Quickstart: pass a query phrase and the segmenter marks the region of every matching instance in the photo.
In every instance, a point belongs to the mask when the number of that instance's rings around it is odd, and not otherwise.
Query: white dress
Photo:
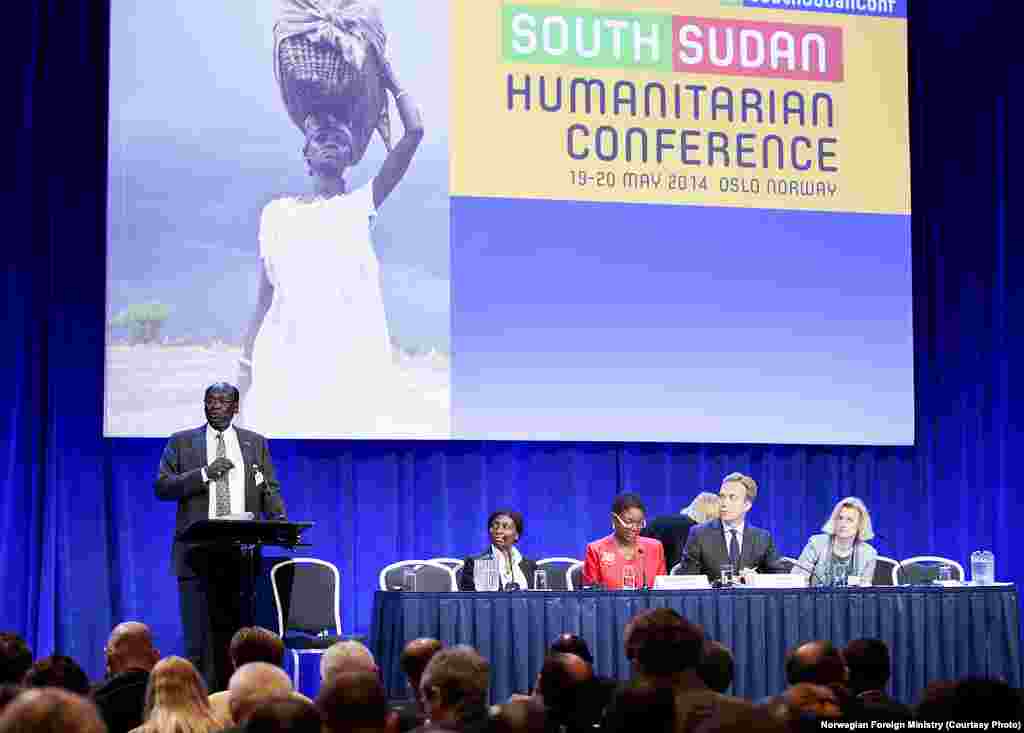
[[[291,197],[271,201],[262,212],[259,234],[260,254],[273,290],[273,300],[253,344],[253,383],[240,409],[244,425],[265,435],[276,437],[368,437],[390,434],[397,379],[380,287],[379,266],[369,234],[376,214],[372,198],[372,183],[351,193],[307,203]]]

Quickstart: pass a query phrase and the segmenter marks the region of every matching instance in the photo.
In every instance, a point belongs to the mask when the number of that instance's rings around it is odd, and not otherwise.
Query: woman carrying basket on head
[[[383,30],[371,6],[337,0],[286,0],[286,12],[275,28],[275,64],[286,107],[306,138],[303,150],[312,184],[312,193],[273,200],[262,211],[259,234],[260,264],[257,305],[244,339],[239,381],[242,398],[241,414],[247,426],[267,434],[312,437],[383,436],[395,433],[400,383],[394,362],[370,231],[378,209],[404,175],[424,134],[422,118],[408,91],[402,89],[383,51]],[[369,184],[352,191],[345,180],[346,171],[362,158],[375,125],[388,143],[387,94],[393,96],[405,131]]]

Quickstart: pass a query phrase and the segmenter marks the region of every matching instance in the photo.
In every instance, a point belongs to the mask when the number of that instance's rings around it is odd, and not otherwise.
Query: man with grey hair
[[[693,528],[690,532],[682,557],[682,573],[687,574],[705,574],[711,582],[720,581],[722,565],[731,565],[734,573],[747,579],[755,572],[778,573],[788,572],[781,563],[779,555],[769,532],[746,523],[745,518],[758,494],[758,486],[754,479],[741,473],[733,472],[724,477],[719,493],[720,503],[720,518]]]
[[[320,667],[321,682],[327,682],[340,673],[346,671],[370,671],[377,674],[378,670],[374,657],[367,647],[359,641],[351,640],[344,640],[334,644],[321,656]]]
[[[66,690],[50,687],[22,691],[5,709],[0,717],[0,733],[20,733],[24,731],[35,733],[106,733],[106,729],[95,706],[85,698]]]
[[[105,647],[107,678],[93,690],[91,695],[110,733],[126,733],[142,724],[146,689],[151,671],[160,658],[159,650],[154,646],[151,630],[144,623],[129,621],[117,625],[112,631]]]
[[[420,684],[421,697],[430,723],[419,730],[423,731],[442,730],[453,730],[462,733],[478,733],[488,728],[488,713],[489,663],[468,645],[458,645],[435,653],[423,673]]]
[[[251,662],[240,667],[230,678],[228,690],[230,713],[235,724],[240,729],[244,728],[252,712],[269,700],[292,697],[293,691],[291,680],[281,668],[265,662]]]

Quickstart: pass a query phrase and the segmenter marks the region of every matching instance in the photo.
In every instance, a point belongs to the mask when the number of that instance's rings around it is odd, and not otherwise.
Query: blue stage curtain
[[[316,520],[310,554],[339,563],[343,576],[343,624],[347,631],[367,631],[379,568],[395,559],[471,553],[483,548],[487,513],[504,504],[524,511],[527,523],[521,546],[528,556],[581,555],[586,542],[608,532],[610,499],[622,489],[639,491],[653,514],[678,511],[698,490],[714,489],[728,470],[754,474],[762,488],[750,520],[773,531],[783,552],[795,555],[840,496],[862,496],[875,515],[882,555],[943,554],[963,561],[979,546],[994,550],[1000,579],[1024,581],[1024,560],[1013,550],[1021,484],[1014,460],[1024,448],[1014,416],[1022,402],[1010,378],[1024,363],[1018,351],[1024,322],[1021,212],[1024,204],[1013,174],[1024,158],[1016,130],[1023,129],[1021,63],[1012,56],[1012,3],[980,0],[956,5],[916,2],[911,9],[911,35],[914,315],[917,404],[917,446],[903,448],[563,443],[275,441],[272,445],[292,517]],[[0,581],[5,597],[0,626],[24,633],[38,655],[64,652],[78,658],[94,678],[103,672],[102,645],[112,624],[129,617],[150,622],[164,653],[181,652],[182,642],[168,560],[174,506],[155,501],[152,484],[163,441],[102,439],[108,3],[37,0],[8,6],[8,73],[13,89],[4,124],[11,162],[5,196],[7,221],[2,400],[1,440],[6,458],[0,480]],[[196,424],[200,424],[202,385],[196,385]]]

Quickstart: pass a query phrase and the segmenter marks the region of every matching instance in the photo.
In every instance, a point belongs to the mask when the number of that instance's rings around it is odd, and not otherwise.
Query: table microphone
[[[646,566],[644,560],[644,551],[642,547],[638,545],[638,557],[640,558],[641,566],[641,589],[647,590],[646,570]]]

